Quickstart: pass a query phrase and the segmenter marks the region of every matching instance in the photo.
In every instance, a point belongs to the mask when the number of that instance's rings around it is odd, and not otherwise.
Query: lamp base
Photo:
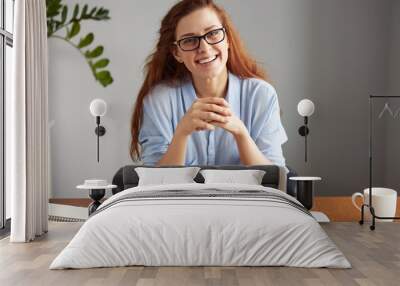
[[[98,126],[100,127],[96,127],[95,130],[95,134],[99,136],[102,136],[106,133],[106,129],[102,126]]]
[[[305,136],[309,134],[309,128],[306,126],[305,125],[301,126],[298,130],[298,131],[301,136]]]

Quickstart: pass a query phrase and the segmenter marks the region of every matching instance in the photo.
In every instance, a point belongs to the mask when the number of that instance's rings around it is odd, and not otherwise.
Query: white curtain
[[[6,162],[9,184],[11,191],[11,231],[10,242],[28,242],[48,231],[48,194],[49,184],[48,149],[49,143],[48,120],[48,86],[47,47],[46,4],[45,0],[19,0],[15,2],[14,35],[14,54],[13,91],[10,98],[6,98],[9,102],[6,114],[6,147],[7,153]]]

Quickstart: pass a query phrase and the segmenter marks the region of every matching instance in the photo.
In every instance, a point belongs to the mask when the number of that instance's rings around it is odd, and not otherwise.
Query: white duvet
[[[309,214],[290,205],[277,201],[258,198],[234,197],[193,197],[151,198],[120,200],[142,192],[150,191],[187,190],[206,193],[209,188],[219,191],[240,191],[261,190],[270,195],[278,195],[299,204],[295,199],[277,189],[251,185],[213,184],[182,184],[174,185],[135,187],[116,194],[103,203],[99,208],[98,213],[89,218],[72,240],[50,265],[50,269],[106,267],[135,265],[156,266],[278,266],[350,268],[350,264],[316,221]]]

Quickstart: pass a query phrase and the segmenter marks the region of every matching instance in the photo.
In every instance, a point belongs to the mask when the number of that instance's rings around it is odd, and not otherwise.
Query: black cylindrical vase
[[[301,180],[297,181],[297,200],[301,202],[304,206],[306,208],[309,210],[312,208],[313,204],[313,196],[314,198],[313,189],[313,181],[311,180]]]

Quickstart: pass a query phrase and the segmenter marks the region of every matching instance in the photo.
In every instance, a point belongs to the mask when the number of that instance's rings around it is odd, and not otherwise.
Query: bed
[[[202,179],[200,174],[195,177],[196,183],[138,186],[138,177],[135,171],[136,166],[126,166],[117,171],[113,183],[118,185],[113,196],[106,200],[86,222],[71,241],[50,265],[50,269],[109,267],[137,265],[152,266],[276,266],[309,267],[350,268],[349,262],[307,210],[293,197],[278,189],[281,180],[280,169],[276,166],[255,166],[249,167],[266,171],[261,185],[201,183]],[[249,169],[247,167],[212,167],[213,168],[240,168]]]

